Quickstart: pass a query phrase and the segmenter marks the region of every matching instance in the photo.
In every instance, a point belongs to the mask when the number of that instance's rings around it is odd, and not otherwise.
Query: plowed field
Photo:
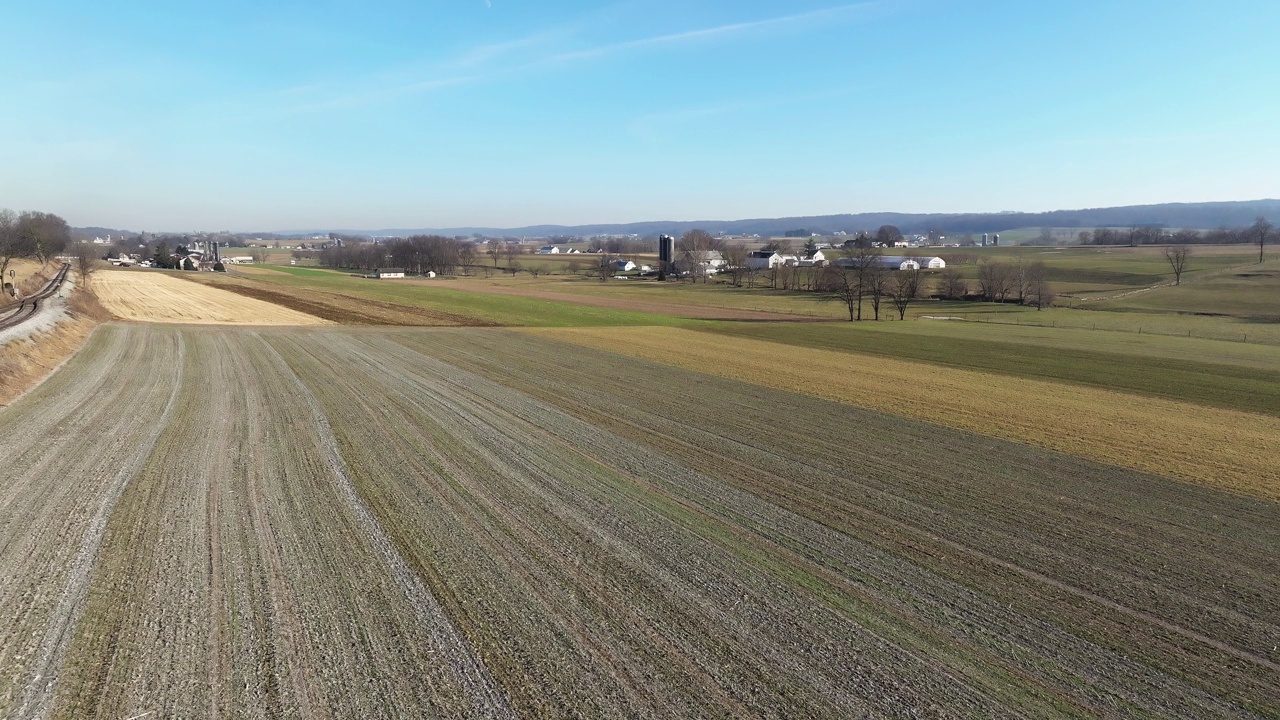
[[[309,325],[330,324],[330,321],[269,302],[174,277],[158,271],[103,271],[94,275],[93,290],[105,308],[122,319],[138,321],[189,324],[289,325]]]
[[[1280,469],[1272,458],[1280,457],[1280,418],[1059,383],[1008,377],[863,354],[827,351],[676,329],[642,327],[546,329],[525,331],[710,374],[841,401],[905,417],[930,421],[979,434],[1021,441],[1114,464],[1276,500],[1280,498]]]
[[[117,324],[100,327],[84,350],[40,387],[0,412],[0,433],[9,449],[0,500],[0,717],[115,718],[144,717],[1036,717],[1280,717],[1280,505],[1012,441],[519,332],[485,329],[234,328]]]

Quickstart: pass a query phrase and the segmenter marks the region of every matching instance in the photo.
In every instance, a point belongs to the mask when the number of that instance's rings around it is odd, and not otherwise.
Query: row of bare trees
[[[415,274],[424,274],[428,272],[451,273],[460,268],[469,268],[475,265],[477,258],[476,246],[468,241],[434,235],[421,235],[375,243],[345,244],[341,247],[332,246],[319,252],[318,259],[319,264],[327,267],[369,270],[394,266]]]
[[[942,299],[959,300],[967,298],[976,290],[976,294],[984,300],[1001,303],[1014,301],[1026,305],[1033,305],[1039,309],[1051,304],[1055,296],[1049,280],[1048,267],[1041,261],[1028,262],[1022,259],[1006,262],[992,258],[985,258],[978,263],[974,288],[959,269],[950,266],[938,273],[934,293]]]
[[[1221,228],[1204,232],[1191,229],[1183,229],[1173,232],[1155,226],[1134,226],[1127,229],[1099,228],[1092,231],[1081,231],[1077,238],[1080,244],[1109,245],[1127,245],[1131,246],[1165,244],[1187,245],[1200,244],[1257,244],[1259,252],[1259,263],[1263,262],[1266,243],[1276,240],[1277,233],[1275,227],[1264,217],[1259,216],[1248,228]]]

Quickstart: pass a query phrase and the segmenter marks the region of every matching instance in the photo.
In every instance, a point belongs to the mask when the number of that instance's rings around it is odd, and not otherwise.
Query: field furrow
[[[585,717],[1001,717],[1280,718],[1279,504],[1268,498],[1220,490],[933,422],[683,368],[528,332],[480,328],[236,328],[110,324],[48,382],[0,413],[8,454],[0,508],[0,717],[104,718]]]
[[[1021,633],[1032,644],[1067,649],[1062,630],[1099,644],[1069,667],[1106,668],[1099,686],[1113,685],[1119,697],[1149,670],[1139,663],[1116,664],[1112,648],[1204,688],[1275,707],[1274,650],[1280,613],[1266,588],[1276,580],[1272,561],[1278,539],[1276,505],[1208,491],[1189,491],[1185,485],[992,440],[977,444],[959,433],[811,399],[620,359],[614,354],[552,350],[489,335],[444,341],[422,335],[399,335],[403,343],[526,391],[588,421],[595,430],[623,433],[770,500],[986,593],[1057,630],[1058,639],[1030,626]],[[1019,635],[1014,629],[981,616],[971,627],[998,643]],[[1165,699],[1176,707],[1197,694],[1156,675]],[[717,514],[739,512],[750,504],[727,496]],[[902,587],[928,588],[918,576]],[[1218,652],[1221,659],[1203,664],[1203,655]],[[654,392],[651,388],[686,388],[675,392]],[[1061,686],[1081,685],[1067,675]]]
[[[0,631],[0,707],[16,718],[42,716],[60,679],[60,667],[81,615],[108,519],[139,466],[146,461],[159,431],[153,421],[172,411],[180,382],[181,343],[175,338],[158,338],[143,346],[144,330],[101,337],[93,350],[74,359],[56,377],[0,414],[0,431],[15,450],[9,459],[0,509],[0,602],[8,620]],[[153,357],[168,366],[154,374],[154,384],[127,383],[109,370],[144,362]]]

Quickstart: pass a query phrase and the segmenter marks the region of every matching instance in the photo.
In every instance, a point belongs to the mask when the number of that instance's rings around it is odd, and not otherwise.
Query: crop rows
[[[1015,378],[877,356],[815,349],[686,330],[641,327],[531,329],[527,332],[717,376],[825,398],[914,419],[924,420],[982,435],[1023,442],[1112,464],[1265,498],[1280,500],[1280,472],[1271,458],[1280,455],[1280,418],[1049,381]]]
[[[486,329],[196,329],[109,325],[61,372],[0,415],[0,427],[22,442],[0,496],[0,717],[736,717],[1280,717],[1278,569],[1280,506],[1035,448],[515,332]]]

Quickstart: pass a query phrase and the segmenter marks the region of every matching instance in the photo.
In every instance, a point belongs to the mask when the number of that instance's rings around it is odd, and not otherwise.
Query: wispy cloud
[[[552,62],[566,62],[654,46],[680,44],[692,41],[735,36],[754,32],[812,25],[822,21],[831,21],[839,19],[847,19],[854,14],[867,11],[883,3],[877,1],[845,5],[761,20],[727,24],[708,28],[659,35],[631,40],[560,54],[548,59]]]
[[[736,101],[680,108],[659,112],[649,113],[635,118],[627,123],[627,129],[633,134],[647,142],[657,144],[665,141],[670,134],[683,126],[721,116],[745,113],[749,114],[772,109],[814,103],[850,95],[863,89],[852,87],[842,87],[800,94],[776,95],[764,98],[755,97]]]
[[[367,78],[359,84],[360,89],[349,92],[336,92],[327,97],[308,102],[292,102],[286,112],[297,113],[359,107],[448,88],[495,80],[553,66],[569,66],[582,61],[649,48],[715,40],[849,21],[885,4],[886,0],[848,4],[783,16],[650,36],[568,51],[558,50],[585,30],[581,25],[566,26],[502,42],[473,47],[452,58],[399,69],[376,78]]]

